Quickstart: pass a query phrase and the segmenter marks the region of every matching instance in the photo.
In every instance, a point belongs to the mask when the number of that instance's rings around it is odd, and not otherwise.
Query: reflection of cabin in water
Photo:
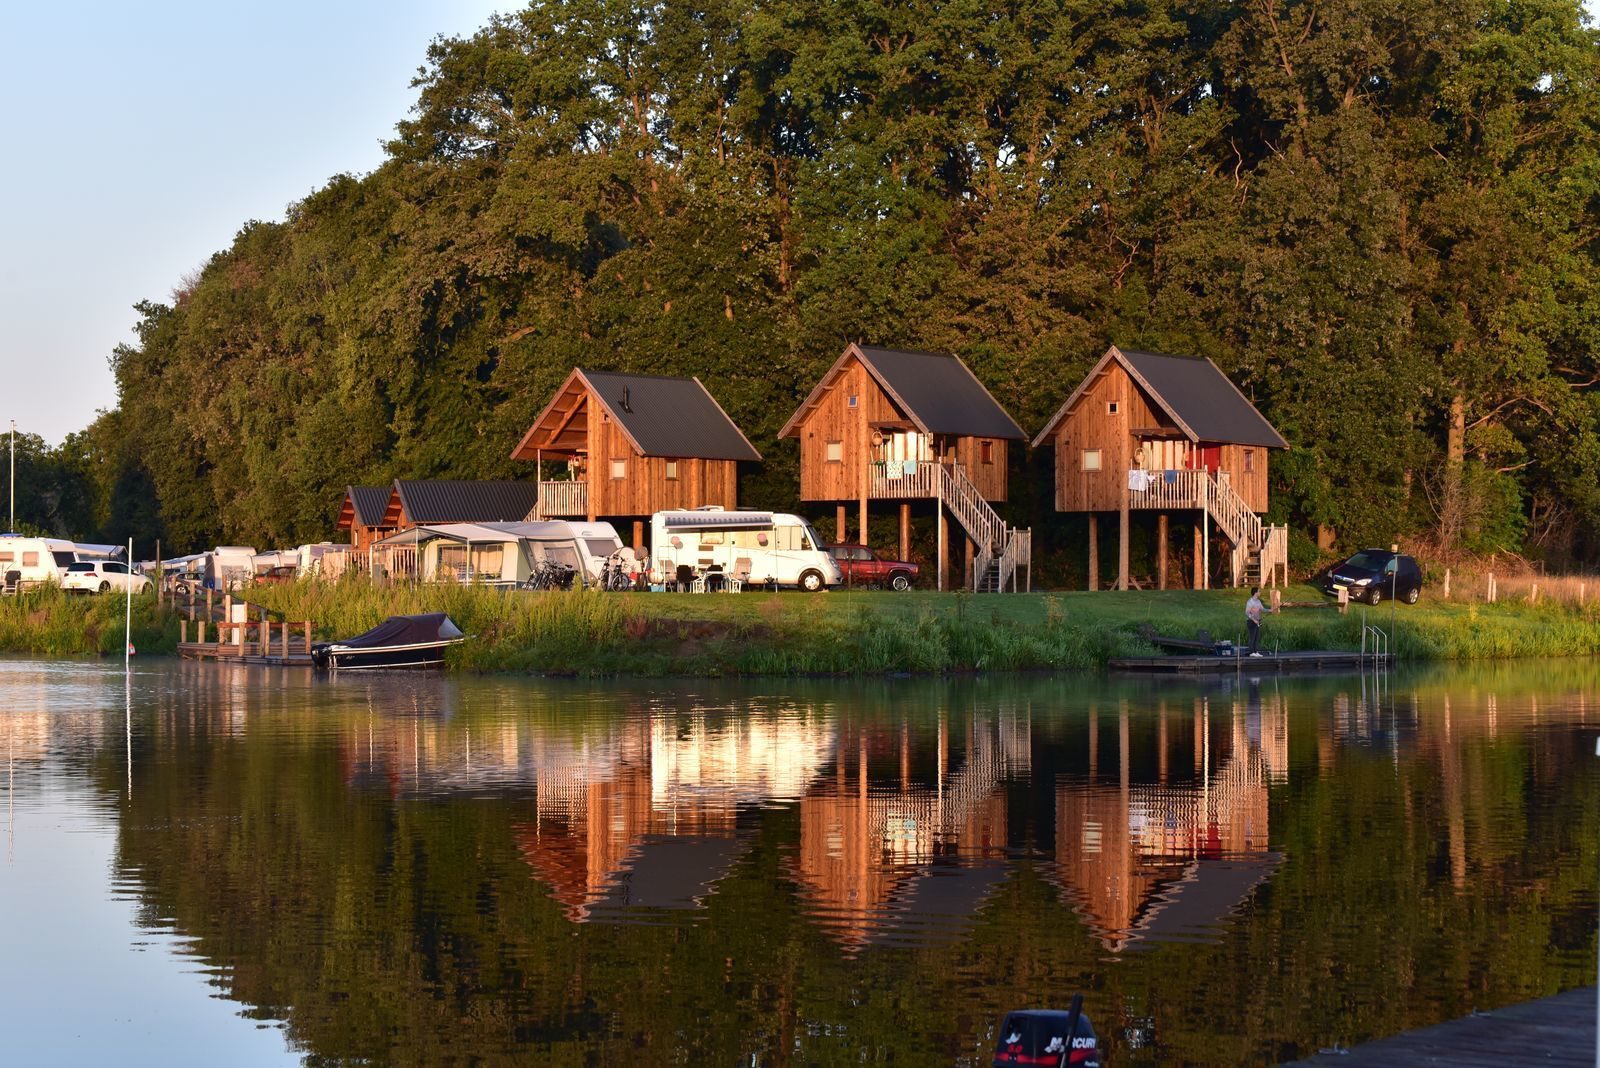
[[[660,511],[714,506],[737,508],[737,463],[760,461],[759,453],[697,378],[680,378],[574,369],[512,452],[512,459],[535,462],[539,489],[537,517],[634,518],[633,546],[643,549],[643,518]],[[558,478],[545,479],[545,463],[559,464]]]
[[[1280,700],[1272,700],[1264,713],[1258,696],[1245,708],[1233,707],[1227,740],[1213,739],[1209,701],[1197,700],[1193,714],[1193,777],[1181,778],[1169,767],[1171,753],[1182,745],[1169,729],[1169,714],[1163,702],[1158,723],[1157,782],[1133,782],[1129,712],[1125,707],[1118,715],[1119,778],[1115,784],[1103,781],[1098,771],[1099,735],[1096,712],[1089,712],[1089,781],[1061,782],[1056,796],[1056,868],[1062,883],[1101,942],[1115,953],[1142,942],[1208,938],[1248,893],[1274,871],[1281,857],[1269,851],[1269,788],[1287,777],[1287,714]]]
[[[1053,444],[1056,448],[1055,481],[1057,511],[1089,513],[1090,589],[1098,584],[1098,512],[1120,512],[1119,588],[1129,587],[1129,510],[1158,511],[1158,582],[1167,587],[1168,512],[1193,511],[1199,515],[1195,530],[1195,586],[1206,585],[1203,562],[1209,550],[1201,528],[1212,522],[1230,542],[1232,583],[1276,582],[1280,567],[1287,582],[1287,528],[1265,526],[1259,516],[1268,510],[1268,452],[1288,444],[1210,359],[1118,349],[1112,346],[1034,440],[1034,445]]]
[[[357,552],[364,552],[372,543],[393,532],[393,528],[386,525],[385,516],[393,487],[370,487],[348,486],[336,522],[336,531],[350,530],[350,547]]]
[[[1027,440],[1024,433],[959,358],[952,355],[849,345],[781,430],[779,436],[799,439],[802,501],[858,502],[858,538],[867,545],[868,501],[874,499],[899,501],[899,557],[909,554],[911,500],[935,501],[939,534],[939,586],[945,588],[949,542],[946,513],[955,517],[966,538],[966,580],[981,589],[1002,589],[1016,581],[1018,567],[1031,566],[1029,532],[1010,529],[989,504],[1006,501],[1010,442]],[[835,540],[846,541],[846,503],[837,503]]]

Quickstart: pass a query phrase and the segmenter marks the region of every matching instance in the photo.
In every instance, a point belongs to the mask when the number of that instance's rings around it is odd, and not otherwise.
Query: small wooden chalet
[[[393,532],[393,528],[385,525],[385,514],[392,490],[392,487],[368,487],[348,486],[336,522],[336,530],[350,532],[350,545],[354,551],[364,551],[374,542]]]
[[[1267,510],[1269,450],[1287,448],[1287,443],[1210,359],[1121,349],[1112,345],[1032,443],[1056,447],[1055,482],[1057,511],[1090,514],[1090,588],[1097,586],[1098,512],[1120,513],[1119,586],[1127,589],[1129,511],[1152,510],[1159,512],[1158,572],[1161,588],[1167,586],[1167,515],[1174,511],[1198,511],[1195,538],[1195,586],[1206,585],[1208,540],[1201,531],[1212,523],[1231,542],[1233,583],[1275,581],[1279,567],[1287,569],[1286,528],[1266,527],[1258,517]]]
[[[730,509],[737,507],[737,463],[761,461],[758,452],[698,379],[574,369],[512,452],[512,459],[533,461],[538,469],[538,519],[575,516],[588,518],[634,517],[634,548],[642,549],[644,519],[657,511],[717,505]],[[546,463],[562,464],[556,478],[546,479]]]
[[[851,345],[846,349],[779,432],[800,441],[801,499],[837,502],[835,540],[846,541],[846,503],[857,501],[859,539],[866,544],[869,499],[900,501],[900,555],[908,554],[911,500],[935,500],[939,531],[939,587],[945,588],[947,567],[946,512],[955,517],[966,536],[967,577],[977,589],[1003,589],[1008,581],[1015,587],[1018,566],[1029,564],[1029,532],[1010,529],[989,504],[1006,500],[1010,443],[1027,437],[964,363],[955,355]]]

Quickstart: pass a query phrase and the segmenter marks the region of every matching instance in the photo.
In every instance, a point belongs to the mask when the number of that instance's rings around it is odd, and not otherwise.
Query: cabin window
[[[1253,449],[1244,449],[1242,456],[1242,469],[1243,473],[1248,474],[1253,473],[1255,468]]]
[[[675,460],[668,460],[665,464],[665,476],[666,480],[677,480],[679,477],[678,462]]]
[[[1082,453],[1082,471],[1098,471],[1102,469],[1102,451],[1098,449],[1085,449]]]
[[[36,551],[24,551],[21,555],[21,562],[23,567],[37,567],[39,564],[40,554]]]
[[[828,441],[826,444],[826,462],[831,463],[842,463],[842,441]]]
[[[984,440],[980,442],[980,459],[982,464],[993,464],[993,442],[988,440]]]
[[[858,407],[858,395],[849,395],[848,397],[847,404],[849,408],[853,409]]]
[[[1119,413],[1120,409],[1119,401],[1113,400],[1107,403],[1107,410],[1108,414],[1115,415]]]
[[[611,479],[616,480],[626,479],[627,475],[627,469],[626,460],[613,458],[610,465],[611,471]]]

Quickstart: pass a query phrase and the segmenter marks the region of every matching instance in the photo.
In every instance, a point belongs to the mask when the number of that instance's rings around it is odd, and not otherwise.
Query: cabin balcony
[[[936,461],[875,461],[868,464],[868,498],[873,499],[933,499],[940,493]]]
[[[1128,500],[1130,508],[1169,510],[1206,508],[1208,473],[1203,470],[1172,470],[1128,471],[1129,485]],[[1136,473],[1144,476],[1145,486],[1142,490],[1133,487],[1132,482]]]
[[[565,517],[587,517],[589,513],[589,488],[586,481],[567,480],[563,481],[543,481],[539,483],[537,514],[540,518]]]

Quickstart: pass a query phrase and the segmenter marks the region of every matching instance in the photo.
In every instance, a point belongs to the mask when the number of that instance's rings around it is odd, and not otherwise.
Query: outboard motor
[[[1036,1065],[1054,1068],[1103,1068],[1096,1035],[1089,1018],[1081,1012],[1082,995],[1074,995],[1069,1011],[1051,1010],[1021,1010],[1008,1013],[1002,1022],[992,1062],[995,1068],[1014,1065]]]

